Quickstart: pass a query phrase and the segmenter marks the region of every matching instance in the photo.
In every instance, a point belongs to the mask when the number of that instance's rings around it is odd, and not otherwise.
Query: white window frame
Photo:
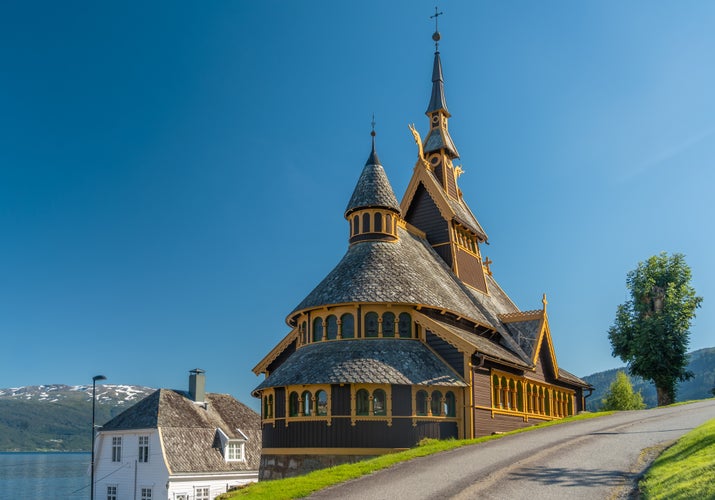
[[[149,435],[138,436],[138,463],[149,463]]]
[[[150,487],[141,487],[140,492],[140,499],[143,500],[152,500],[153,498],[153,489]]]
[[[114,484],[110,485],[107,485],[107,491],[106,489],[107,494],[106,496],[107,500],[117,500],[118,498],[118,485]]]
[[[194,487],[194,499],[197,500],[210,500],[211,498],[210,487],[206,486],[203,486],[199,487]]]
[[[112,436],[112,462],[121,462],[122,448],[122,436]]]
[[[228,462],[241,462],[245,461],[245,441],[241,440],[229,440],[226,445],[225,452],[225,460]]]

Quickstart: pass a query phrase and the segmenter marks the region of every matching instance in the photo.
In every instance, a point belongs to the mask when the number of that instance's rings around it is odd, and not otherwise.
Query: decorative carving
[[[455,166],[454,170],[456,178],[459,178],[464,172],[464,171],[461,166]]]
[[[490,268],[490,266],[493,262],[492,260],[487,257],[486,257],[483,262],[483,265],[486,271],[489,276],[492,276],[492,272]]]
[[[426,163],[424,155],[423,146],[421,138],[419,134],[416,130],[413,124],[409,124],[408,127],[410,130],[418,147],[418,157],[422,162]]]

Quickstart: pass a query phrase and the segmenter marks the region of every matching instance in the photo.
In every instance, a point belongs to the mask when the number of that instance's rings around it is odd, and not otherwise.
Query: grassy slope
[[[303,476],[285,479],[254,483],[245,488],[217,497],[224,500],[249,498],[253,499],[282,500],[305,497],[318,490],[386,468],[398,463],[424,456],[464,446],[483,442],[510,434],[514,434],[561,423],[607,415],[614,412],[595,413],[583,414],[514,431],[501,435],[496,435],[468,440],[447,440],[443,441],[429,440],[417,447],[398,453],[390,454],[351,464],[346,464],[312,472]]]
[[[665,451],[653,464],[639,485],[641,492],[646,499],[715,499],[715,418],[685,435],[673,446]]]

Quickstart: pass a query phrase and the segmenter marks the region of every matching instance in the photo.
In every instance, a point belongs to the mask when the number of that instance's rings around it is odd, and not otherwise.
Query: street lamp
[[[94,500],[94,453],[95,431],[95,400],[96,382],[99,381],[106,380],[106,377],[102,375],[97,375],[92,378],[93,383],[92,390],[92,427],[91,450],[91,476],[90,495],[90,499]]]

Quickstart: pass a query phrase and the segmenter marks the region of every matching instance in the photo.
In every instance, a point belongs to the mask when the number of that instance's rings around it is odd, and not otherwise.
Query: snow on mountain
[[[92,385],[76,385],[72,386],[61,384],[53,384],[49,385],[28,386],[0,389],[0,399],[19,399],[33,401],[56,402],[69,399],[75,400],[79,398],[90,401],[92,397]],[[98,403],[110,403],[118,405],[133,404],[155,391],[153,388],[142,386],[103,384],[96,386],[96,397]]]

